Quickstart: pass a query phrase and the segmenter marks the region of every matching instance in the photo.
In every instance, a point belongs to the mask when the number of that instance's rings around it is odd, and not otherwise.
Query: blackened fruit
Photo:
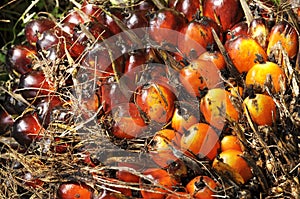
[[[7,132],[12,126],[14,122],[14,120],[10,114],[1,106],[0,107],[0,135],[1,135]]]
[[[32,142],[33,140],[38,138],[42,136],[44,128],[43,130],[43,128],[39,122],[37,117],[36,114],[28,113],[26,113],[15,121],[13,126],[12,129],[12,137],[20,144],[24,146],[29,146]]]

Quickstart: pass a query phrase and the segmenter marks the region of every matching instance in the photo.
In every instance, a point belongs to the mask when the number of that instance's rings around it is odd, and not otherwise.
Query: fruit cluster
[[[0,122],[1,148],[0,168],[19,177],[15,181],[0,179],[1,184],[17,183],[17,188],[7,188],[12,192],[29,197],[33,195],[39,197],[50,196],[57,199],[78,198],[214,198],[220,197],[235,198],[255,198],[283,194],[291,198],[300,194],[298,177],[294,174],[299,172],[299,92],[299,32],[296,14],[291,8],[277,15],[267,8],[277,6],[267,1],[209,0],[198,1],[186,0],[170,0],[166,2],[145,0],[136,2],[117,3],[113,1],[102,3],[84,1],[78,8],[70,11],[61,19],[38,17],[25,25],[25,44],[14,45],[7,51],[7,71],[11,77],[0,107]],[[0,188],[6,197],[8,193]]]

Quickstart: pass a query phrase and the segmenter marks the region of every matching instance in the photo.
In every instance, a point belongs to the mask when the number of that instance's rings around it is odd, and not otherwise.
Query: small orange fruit
[[[272,82],[274,89],[275,92],[279,92],[281,88],[281,83],[285,89],[285,85],[286,87],[285,80],[286,80],[284,71],[276,64],[272,62],[266,62],[264,63],[259,63],[254,65],[247,73],[245,82],[247,86],[252,85],[257,85],[263,88],[265,83],[270,79]]]
[[[213,188],[214,190],[217,186],[216,182],[214,180],[207,176],[197,176],[189,182],[186,186],[187,191],[193,198],[202,199],[213,199],[216,198],[212,195],[214,195]]]
[[[217,88],[213,89],[210,89],[206,95],[201,99],[200,104],[200,109],[206,121],[216,128],[221,129],[224,127],[226,121],[226,117],[227,117],[234,121],[238,121],[239,117],[239,114],[236,109],[233,105],[230,99],[231,95],[230,92],[227,91],[221,88]]]
[[[255,94],[255,96],[247,97],[244,101],[244,108],[248,107],[247,108],[252,119],[257,125],[272,125],[274,119],[275,121],[276,117],[276,107],[275,103],[272,98],[268,95],[262,94]]]
[[[239,140],[237,136],[233,135],[227,135],[226,137],[225,135],[221,141],[221,151],[225,151],[230,149],[239,150],[237,151],[242,151],[241,145]]]
[[[93,197],[93,193],[91,188],[85,184],[83,182],[82,184],[70,182],[71,183],[64,183],[59,186],[58,191],[58,199],[92,199]]]
[[[252,173],[251,169],[246,161],[241,157],[243,153],[243,152],[236,150],[231,149],[221,152],[218,156],[213,162],[213,168],[217,170],[217,171],[226,175],[230,174],[236,181],[243,184],[247,181],[253,176]]]
[[[220,147],[220,143],[218,134],[214,131],[212,127],[207,124],[203,123],[198,123],[193,125],[183,134],[183,135],[181,139],[181,149],[183,152],[184,150],[187,155],[192,155],[188,152],[192,152],[195,155],[199,156],[201,158],[206,157],[211,160],[212,160],[216,157],[218,150]]]
[[[201,54],[198,58],[204,60],[210,61],[220,70],[225,69],[226,65],[225,59],[224,58],[220,51],[205,51],[205,52]]]

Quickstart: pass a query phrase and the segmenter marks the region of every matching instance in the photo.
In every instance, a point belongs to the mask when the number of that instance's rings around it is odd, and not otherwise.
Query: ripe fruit
[[[178,34],[177,30],[179,32],[186,22],[186,20],[182,14],[178,12],[173,9],[168,8],[164,8],[155,12],[150,15],[149,26],[149,32],[150,38],[160,44],[170,44],[174,46],[177,46],[177,40]]]
[[[282,47],[286,52],[289,58],[291,58],[291,59],[295,57],[298,51],[298,42],[299,44],[298,38],[298,34],[295,28],[291,26],[288,22],[284,21],[281,21],[274,25],[271,30],[269,36],[269,41],[267,49],[267,54],[268,56],[273,55],[277,61],[281,55],[280,50],[281,52],[281,49],[279,45],[278,47],[279,42],[282,46]]]
[[[267,83],[268,86],[271,81],[272,88],[271,89],[272,93],[273,91],[278,93],[281,89],[281,85],[282,86],[284,90],[286,86],[286,79],[284,71],[280,68],[280,66],[272,62],[266,62],[264,63],[260,63],[256,64],[248,71],[245,82],[247,86],[253,85],[263,89],[264,91],[264,87]]]
[[[116,178],[120,180],[125,182],[138,183],[140,179],[140,177],[139,176],[134,174],[131,172],[124,169],[121,169],[116,172]],[[121,162],[117,164],[119,165],[117,166],[122,167],[126,167],[130,169],[134,169],[134,170],[138,171],[138,169],[140,169],[138,165],[133,164],[124,162]]]
[[[64,183],[60,185],[58,189],[57,194],[58,199],[92,199],[93,197],[93,192],[91,188],[85,184],[83,183],[67,182],[69,183]]]
[[[225,135],[221,141],[221,150],[222,152],[230,149],[241,151],[242,151],[241,146],[241,144],[237,136],[233,135],[226,135],[226,137]]]
[[[212,46],[215,42],[213,37],[212,30],[214,29],[217,34],[219,35],[221,31],[220,32],[220,28],[217,23],[210,19],[211,18],[204,17],[199,18],[201,19],[196,19],[190,22],[182,28],[180,32],[183,34],[178,36],[178,47],[181,52],[189,58],[194,59],[195,59],[206,50],[208,46]]]
[[[138,137],[145,129],[146,125],[143,118],[141,116],[139,111],[134,103],[130,103],[126,102],[128,103],[123,103],[116,106],[112,108],[112,115],[114,122],[112,132],[116,137],[121,138],[125,138],[129,139]]]
[[[8,50],[6,58],[7,69],[12,73],[16,72],[18,74],[24,74],[32,70],[31,66],[34,59],[36,55],[36,52],[34,48],[28,46],[22,45],[16,45]]]
[[[224,58],[220,51],[205,51],[205,52],[201,54],[198,58],[198,59],[205,60],[212,62],[219,70],[221,70],[225,69],[226,65],[225,59]]]
[[[258,62],[267,60],[267,55],[263,48],[252,38],[248,36],[242,35],[239,36],[234,38],[226,41],[225,46],[226,49],[233,63],[236,68],[240,73],[245,72],[252,68],[253,65]]]
[[[195,110],[195,107],[188,103],[183,102],[179,102],[177,107],[176,107],[172,118],[172,122],[171,125],[174,130],[182,134],[183,133],[191,126],[194,124],[198,123],[200,119],[199,111]]]
[[[216,197],[212,196],[215,194],[213,190],[217,187],[217,185],[215,181],[209,177],[207,176],[198,176],[194,178],[186,185],[187,192],[194,198],[205,199],[213,199]]]
[[[168,3],[169,7],[174,9],[184,14],[188,21],[191,21],[197,17],[197,14],[200,10],[200,1],[188,0],[169,0]]]
[[[173,130],[168,129],[164,129],[164,130],[159,131],[155,134],[148,147],[148,150],[151,157],[154,162],[161,167],[164,168],[171,164],[173,162],[177,160],[178,158],[174,156],[171,147],[175,147],[175,148],[179,147],[181,135],[177,132]]]
[[[252,119],[257,125],[267,125],[271,126],[273,124],[273,120],[276,120],[276,107],[275,103],[271,97],[267,95],[263,94],[255,94],[254,96],[250,96],[245,99],[244,102],[244,107],[247,108]]]
[[[226,36],[226,39],[229,40],[233,38],[238,37],[240,35],[244,35],[249,36],[248,31],[248,25],[246,21],[242,21],[238,23],[233,26],[229,31]]]
[[[53,92],[54,88],[52,82],[48,81],[42,71],[31,71],[25,74],[20,77],[19,88],[18,86],[19,91],[25,99],[30,100],[39,96],[46,95],[47,95],[52,92]]]
[[[241,20],[244,15],[244,14],[239,1],[237,0],[204,0],[203,3],[203,15],[212,19],[218,23],[219,22],[223,30],[225,31],[230,28],[239,21]]]
[[[195,155],[201,158],[207,157],[208,159],[213,160],[216,156],[220,147],[219,137],[217,133],[214,131],[212,127],[204,123],[199,123],[192,125],[183,135],[181,139],[181,150],[186,152],[187,155],[190,155],[190,151],[191,152]]]
[[[37,117],[36,114],[28,113],[26,113],[26,114],[18,118],[14,123],[12,129],[12,137],[21,145],[25,146],[29,146],[32,142],[35,139],[40,138],[43,133],[44,130],[42,126],[39,122]]]
[[[40,19],[35,19],[26,24],[25,29],[25,35],[28,42],[34,47],[39,37],[43,32],[52,28],[56,25],[55,22],[49,19],[45,18],[38,18]]]
[[[219,172],[227,176],[231,175],[235,181],[243,184],[249,180],[251,177],[252,179],[252,174],[251,169],[247,162],[241,157],[243,153],[243,152],[231,149],[221,152],[218,156],[213,162],[213,168],[217,170]]]
[[[192,197],[186,192],[181,192],[177,191],[174,193],[167,194],[167,195],[166,199],[189,199]]]
[[[211,89],[219,86],[221,82],[221,81],[218,68],[212,63],[212,62],[200,59],[198,59],[193,61],[187,66],[182,69],[181,69],[179,78],[181,83],[191,96],[196,96],[200,97],[202,91],[206,89]]]
[[[168,88],[162,85],[153,83],[149,83],[151,84],[146,84],[138,88],[135,95],[136,104],[140,107],[143,112],[145,112],[150,121],[154,121],[156,122],[165,124],[170,121],[171,118],[173,114],[175,107],[174,105],[175,97],[174,93]]]
[[[168,192],[168,190],[173,190],[174,188],[178,183],[168,172],[162,169],[156,168],[149,168],[143,172],[145,179],[141,178],[140,183],[140,188],[142,188],[141,193],[143,198],[146,199],[163,199]],[[159,186],[163,186],[165,189],[158,187]],[[157,191],[155,192],[151,192],[146,190]]]
[[[234,106],[230,99],[232,96],[229,92],[221,88],[215,88],[217,89],[212,89],[208,90],[207,94],[201,99],[200,104],[200,109],[202,113],[204,116],[205,120],[213,126],[221,130],[224,126],[227,118],[229,119],[237,122],[239,118],[239,114],[237,110]]]
[[[249,35],[258,42],[263,49],[265,49],[267,48],[267,44],[269,35],[269,30],[264,19],[265,18],[257,18],[252,20],[249,26]]]

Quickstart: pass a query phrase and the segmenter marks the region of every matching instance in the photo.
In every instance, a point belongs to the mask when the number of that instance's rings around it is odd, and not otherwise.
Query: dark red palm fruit
[[[28,147],[33,141],[34,140],[42,137],[44,130],[42,126],[39,122],[36,114],[28,113],[26,113],[17,119],[14,123],[12,128],[12,132],[11,135],[20,145]]]
[[[54,88],[53,83],[48,80],[47,79],[42,71],[31,71],[21,76],[20,79],[18,89],[24,98],[28,100],[32,100],[33,98],[41,96],[51,94],[54,90]]]
[[[2,135],[6,133],[8,131],[9,131],[12,126],[14,122],[14,120],[12,116],[1,106],[0,107],[0,135]]]
[[[203,15],[210,18],[216,22],[219,23],[223,30],[224,31],[225,31],[229,29],[243,18],[244,14],[243,10],[240,4],[239,0],[204,0],[203,3]]]
[[[269,42],[267,48],[267,55],[275,57],[276,60],[278,60],[280,56],[281,48],[278,44],[281,43],[282,48],[285,50],[289,58],[292,59],[297,55],[298,49],[299,40],[298,39],[298,34],[295,28],[289,23],[285,21],[281,21],[277,23],[272,27],[272,28],[269,35]]]
[[[169,1],[169,7],[174,9],[184,14],[188,21],[191,21],[196,18],[197,13],[200,11],[200,1],[188,0],[171,0],[173,1]]]
[[[201,92],[202,90],[215,88],[221,86],[222,81],[219,74],[219,70],[212,62],[200,59],[197,59],[192,61],[189,65],[180,70],[180,74],[179,79],[186,91],[192,96],[202,97],[201,96]]]
[[[98,108],[100,107],[100,98],[97,93],[93,93],[93,94],[86,96],[88,97],[83,97],[80,102],[80,109],[82,116],[84,119],[88,119],[92,117],[98,112]]]
[[[135,50],[137,51],[130,52],[126,60],[125,65],[125,69],[124,73],[129,73],[137,67],[141,67],[144,63],[145,65],[147,61],[147,52],[146,54],[145,50]],[[134,81],[134,79],[136,77],[132,77]]]
[[[71,37],[68,33],[57,27],[43,32],[37,41],[36,45],[37,49],[38,52],[44,57],[50,60],[56,60],[57,58],[61,58],[65,55],[66,49],[67,51],[70,47],[72,42]]]
[[[119,162],[117,166],[121,168],[116,172],[116,178],[122,181],[127,182],[134,183],[138,183],[140,179],[140,177],[139,176],[134,174],[131,170],[133,170],[137,172],[141,169],[140,166],[139,166],[136,164],[124,162]],[[128,170],[126,169],[124,168],[128,168]]]
[[[92,188],[84,183],[74,182],[65,182],[67,183],[63,183],[58,187],[57,194],[57,199],[92,199],[93,197],[93,192],[94,192]]]
[[[27,40],[30,45],[35,46],[36,43],[39,37],[43,32],[52,28],[56,26],[55,22],[49,19],[45,18],[37,18],[39,19],[35,19],[26,24],[25,29],[25,35]]]
[[[267,55],[265,51],[254,39],[249,36],[244,35],[240,35],[236,37],[226,41],[225,45],[224,45],[228,53],[228,54],[237,70],[241,73],[249,71],[256,63],[266,61],[267,59]]]
[[[64,105],[59,105],[54,107],[52,110],[50,115],[50,119],[51,123],[56,123],[70,125],[74,124],[74,118],[75,120],[74,111],[70,105],[62,104]]]
[[[105,8],[103,12],[103,9],[101,13],[98,17],[97,15],[96,22],[97,22],[103,25],[111,31],[114,35],[119,33],[123,31],[122,30],[114,18],[116,18],[122,21],[123,15],[122,16],[123,11],[121,9],[117,8]]]
[[[114,42],[114,40],[107,39],[106,42],[97,42],[93,47],[86,55],[83,59],[82,62],[83,67],[86,67],[87,71],[88,71],[92,74],[96,75],[97,78],[106,78],[110,76],[118,76],[123,73],[123,64],[124,58],[120,50],[115,44],[110,42]]]
[[[59,154],[65,153],[67,152],[70,146],[70,143],[65,142],[64,140],[59,137],[55,137],[52,142],[51,147],[51,151],[57,153],[61,153]]]
[[[117,137],[123,139],[129,139],[136,138],[143,133],[143,132],[146,128],[146,125],[143,118],[140,113],[136,105],[133,103],[125,102],[127,103],[118,104],[117,106],[113,107],[111,111],[112,117],[114,122],[112,130],[112,134]]]
[[[213,28],[219,37],[221,32],[220,28],[217,23],[210,19],[206,17],[201,17],[200,19],[196,19],[190,22],[185,26],[182,28],[181,32],[183,35],[178,37],[178,47],[181,52],[188,57],[192,59],[195,59],[201,54],[209,47],[211,47],[215,42],[212,32]]]
[[[213,63],[211,64],[213,64],[220,70],[224,70],[226,67],[226,63],[224,58],[221,52],[219,51],[207,51],[203,53],[197,58],[199,59],[209,61]]]
[[[244,35],[249,36],[248,27],[248,25],[246,21],[241,21],[236,24],[227,32],[226,39],[229,40],[240,35]]]
[[[162,168],[166,168],[167,167],[178,159],[173,153],[173,148],[177,148],[178,149],[180,144],[181,134],[175,131],[175,130],[168,129],[164,129],[157,132],[156,132],[148,146],[148,151],[151,158],[158,166]]]
[[[147,116],[150,122],[155,121],[153,122],[157,122],[161,124],[167,124],[170,120],[172,117],[175,107],[175,106],[174,102],[176,98],[175,95],[171,89],[161,84],[155,83],[151,83],[138,87],[135,93],[135,101],[138,106]]]
[[[6,58],[6,62],[7,70],[11,73],[24,74],[32,70],[32,63],[36,56],[36,49],[32,47],[23,45],[16,45],[8,50]]]
[[[159,199],[163,199],[170,190],[172,191],[179,183],[175,180],[176,179],[172,176],[166,171],[162,169],[156,168],[149,168],[143,172],[145,179],[141,178],[140,181],[140,188],[142,188],[141,193],[143,198],[146,199],[154,199],[152,198]],[[152,181],[150,181],[146,179],[150,179]],[[157,184],[153,184],[154,181]],[[161,186],[165,188],[158,187]],[[150,191],[146,190],[151,190],[151,193]],[[149,186],[152,185],[151,187]]]
[[[121,85],[111,79],[109,79],[104,81],[103,81],[100,86],[100,90],[101,104],[103,105],[103,109],[105,113],[110,112],[112,107],[114,107],[118,105],[118,104],[127,103],[130,101],[130,97],[132,94],[130,90],[124,89],[119,86]]]
[[[198,109],[191,103],[183,101],[179,101],[175,106],[176,106],[171,122],[171,127],[176,131],[182,134],[191,126],[194,124],[198,123],[200,120],[199,107]]]
[[[14,115],[19,115],[23,113],[23,111],[29,106],[26,103],[18,99],[14,98],[14,96],[15,95],[5,94],[3,102],[1,101],[3,107],[9,114]],[[12,93],[15,94],[18,92],[15,90],[13,90]]]
[[[54,107],[62,105],[63,103],[60,98],[56,96],[51,96],[51,95],[47,97],[46,97],[39,102],[37,104],[35,108],[36,108],[37,115],[40,122],[43,126],[45,128],[47,128],[50,122],[50,115]]]
[[[252,20],[249,26],[249,35],[254,39],[265,49],[267,48],[268,39],[269,35],[269,30],[267,26],[264,18],[260,17],[261,18],[256,18]]]
[[[151,39],[160,44],[167,43],[165,44],[170,44],[177,47],[178,33],[186,23],[187,22],[183,14],[180,13],[170,8],[164,8],[155,12],[150,15],[149,24],[149,34]]]
[[[71,23],[77,25],[82,24],[89,21],[89,19],[88,15],[87,15],[83,12],[79,10],[70,10],[62,21],[62,23]]]

